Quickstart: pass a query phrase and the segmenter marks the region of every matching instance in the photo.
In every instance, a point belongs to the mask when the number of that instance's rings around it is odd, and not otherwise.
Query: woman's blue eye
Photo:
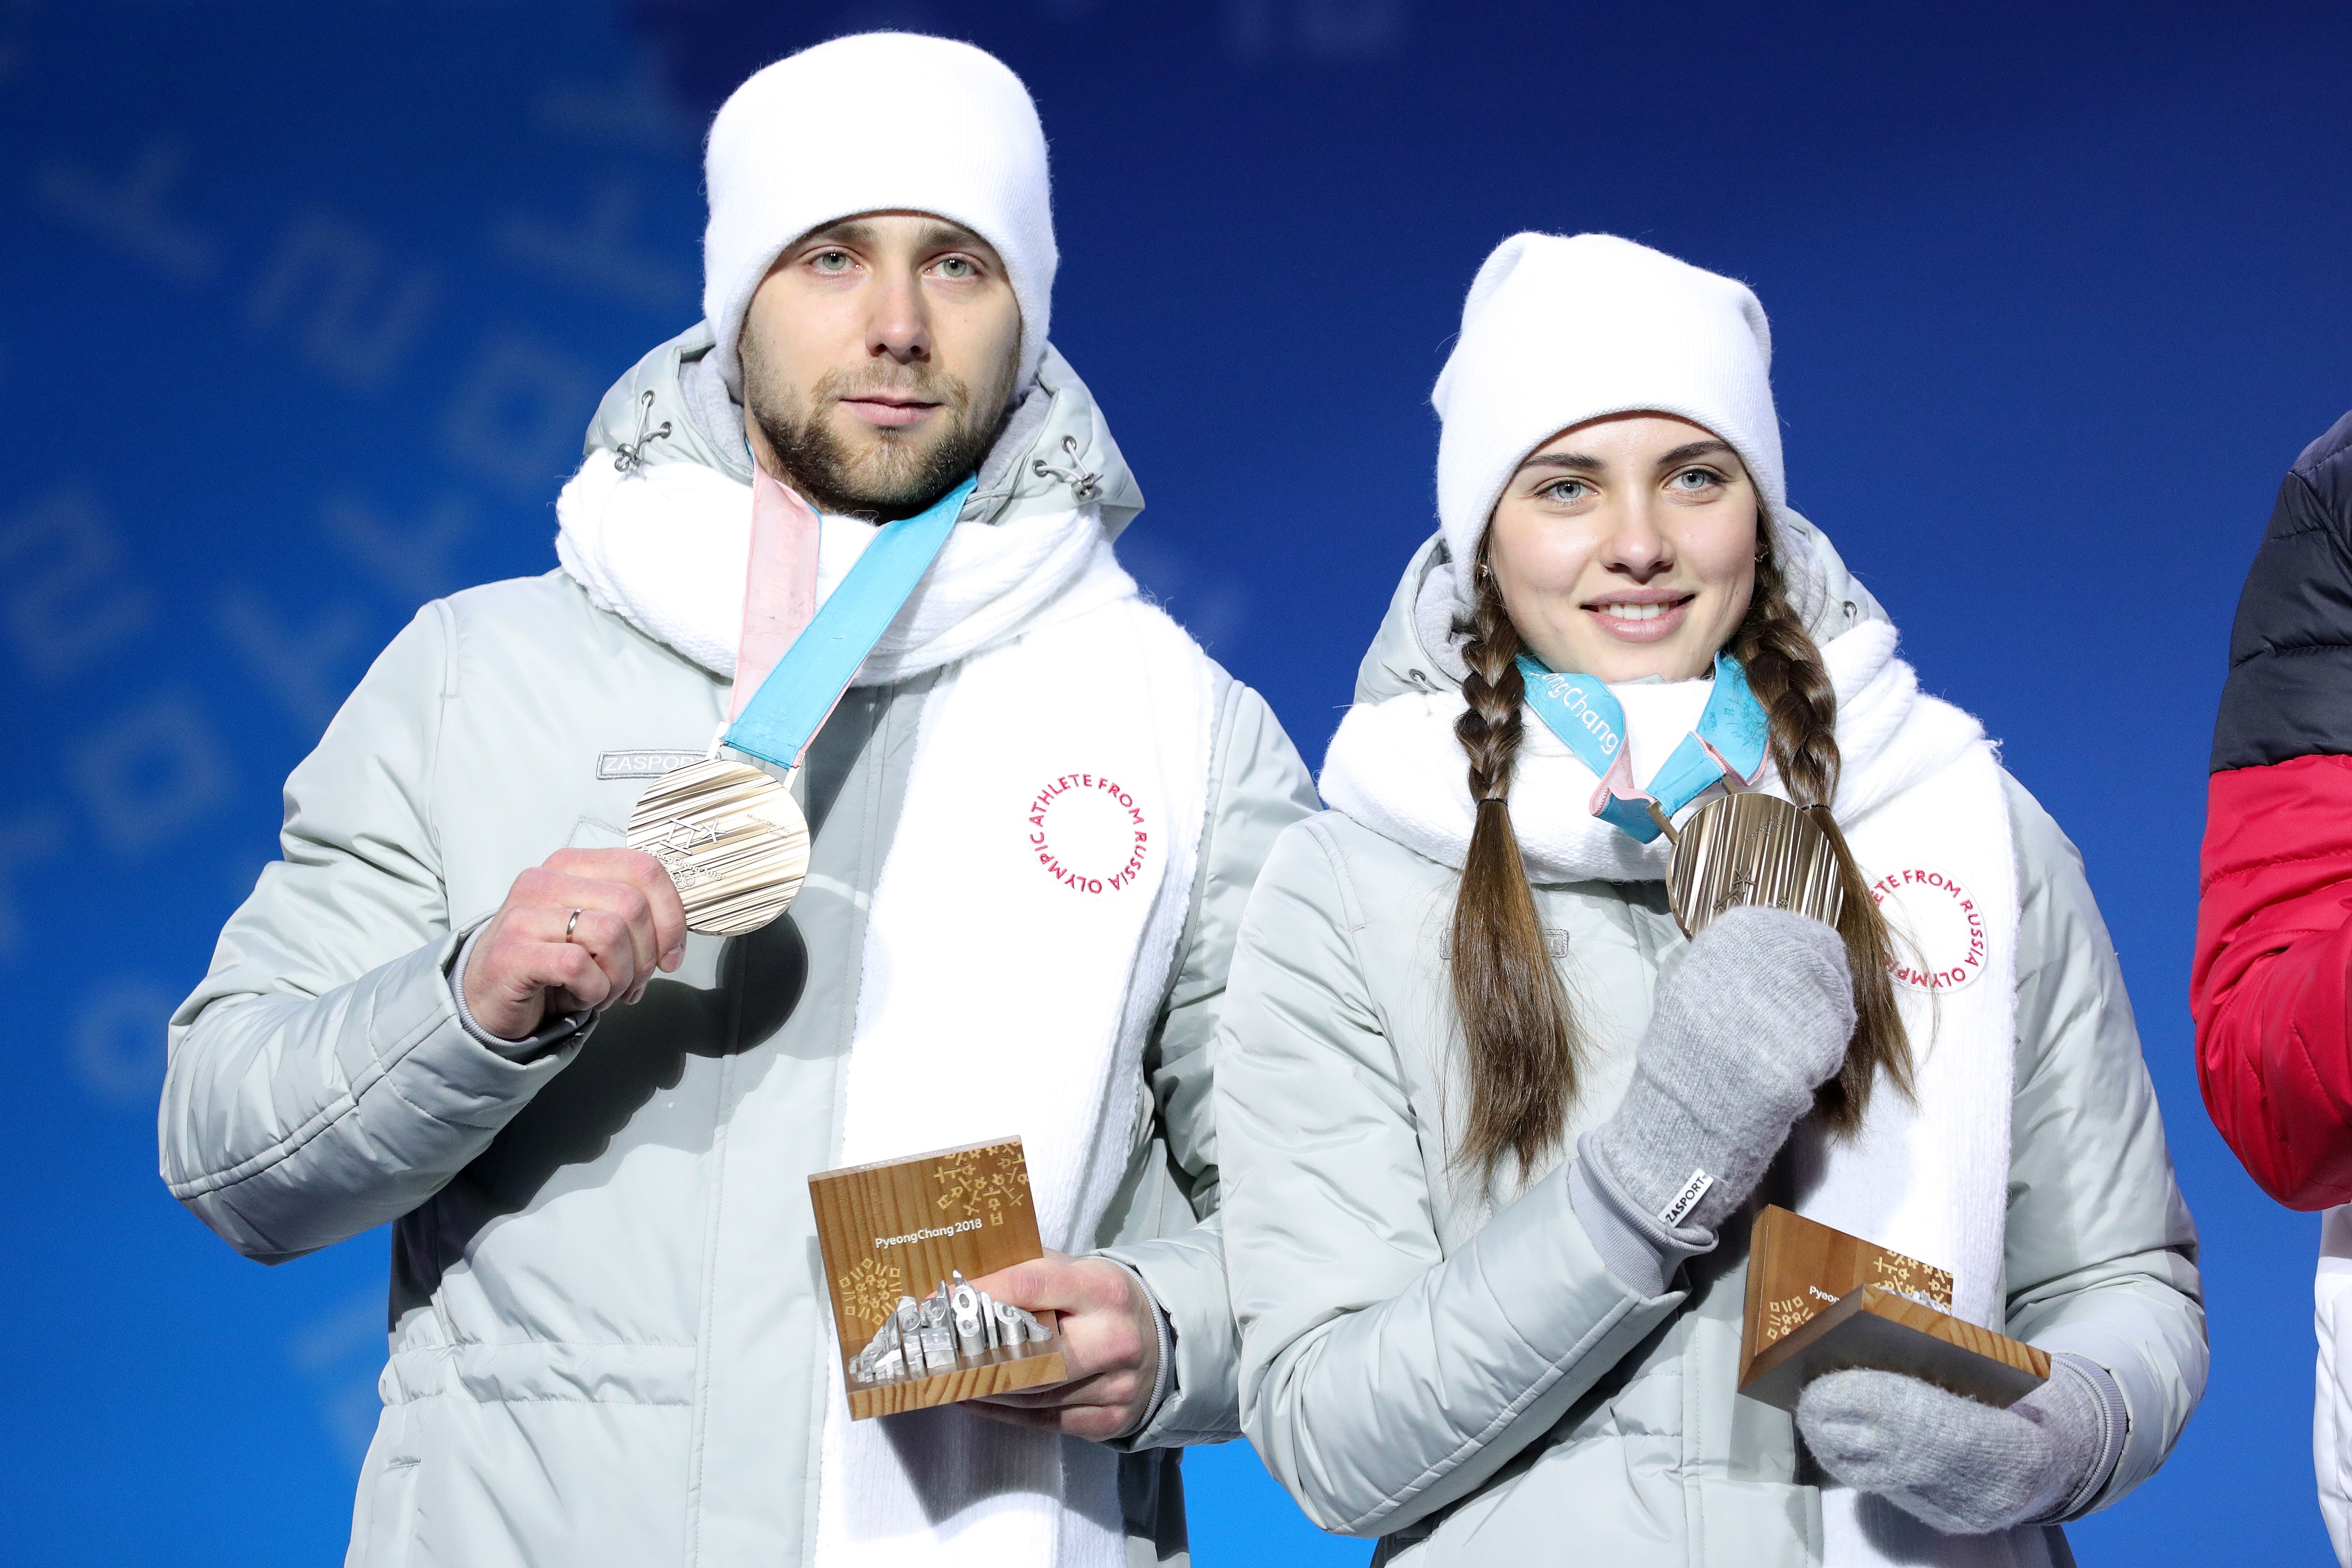
[[[1559,480],[1545,488],[1542,493],[1556,500],[1565,502],[1576,500],[1589,491],[1589,487],[1584,480],[1571,479]]]
[[[1724,482],[1721,476],[1705,468],[1693,468],[1685,470],[1675,476],[1672,482],[1686,489],[1697,489],[1711,487]]]

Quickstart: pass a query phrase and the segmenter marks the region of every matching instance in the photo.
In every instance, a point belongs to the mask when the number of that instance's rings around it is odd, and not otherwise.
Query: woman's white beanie
[[[994,247],[1007,268],[1023,319],[1018,390],[1034,374],[1046,343],[1057,251],[1053,232],[1046,146],[1035,108],[1021,80],[996,58],[969,44],[916,34],[878,32],[839,37],[770,65],[752,75],[723,103],[711,126],[705,159],[709,219],[706,233],[704,312],[717,340],[710,359],[732,393],[742,395],[737,344],[751,297],[782,248],[815,228],[857,214],[897,209],[934,214],[969,228]]]
[[[1705,426],[1736,449],[1777,526],[1786,501],[1780,438],[1769,386],[1770,335],[1763,308],[1747,286],[1616,236],[1521,233],[1505,240],[1486,260],[1468,292],[1460,334],[1432,395],[1443,425],[1437,473],[1441,524],[1454,562],[1456,600],[1465,609],[1474,603],[1472,563],[1506,483],[1528,454],[1565,428],[1610,415],[1645,410],[1675,415]]]

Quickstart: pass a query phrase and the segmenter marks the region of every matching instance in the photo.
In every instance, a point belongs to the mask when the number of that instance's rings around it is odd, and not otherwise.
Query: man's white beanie
[[[1623,238],[1598,234],[1561,237],[1523,232],[1502,242],[1481,268],[1465,300],[1461,332],[1432,395],[1443,425],[1437,473],[1441,524],[1454,563],[1457,602],[1473,604],[1473,563],[1497,500],[1520,462],[1535,448],[1569,426],[1613,414],[1649,410],[1679,416],[1712,431],[1739,454],[1776,524],[1786,506],[1781,446],[1769,385],[1770,332],[1761,304],[1746,286]]]
[[[969,44],[919,35],[879,31],[833,39],[761,68],[733,92],[713,120],[705,158],[710,218],[706,231],[704,313],[717,338],[711,358],[731,393],[742,395],[737,343],[751,297],[782,248],[814,229],[856,214],[891,210],[927,212],[960,224],[989,242],[1003,260],[1022,315],[1021,363],[1016,390],[1034,375],[1046,343],[1057,251],[1053,233],[1046,146],[1035,108],[1021,80],[996,58]]]

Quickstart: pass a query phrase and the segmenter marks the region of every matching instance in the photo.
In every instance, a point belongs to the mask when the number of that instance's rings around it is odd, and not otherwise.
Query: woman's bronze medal
[[[1810,813],[1777,796],[1741,790],[1702,806],[1676,833],[1666,881],[1670,905],[1685,935],[1694,936],[1727,910],[1742,905],[1759,905],[1784,910],[1836,926],[1844,900],[1838,861],[1827,834]]]

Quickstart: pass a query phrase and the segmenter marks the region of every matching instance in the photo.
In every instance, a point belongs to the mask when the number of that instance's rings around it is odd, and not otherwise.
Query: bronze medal
[[[1836,926],[1844,900],[1837,859],[1827,835],[1809,813],[1777,796],[1742,790],[1701,807],[1678,831],[1667,879],[1670,905],[1685,936],[1694,936],[1724,910],[1747,903],[1781,909]]]
[[[689,931],[709,935],[735,935],[767,926],[792,903],[804,878],[809,858],[809,835],[804,816],[784,784],[757,767],[714,758],[673,770],[648,786],[630,818],[628,846],[658,858],[682,897]]]

